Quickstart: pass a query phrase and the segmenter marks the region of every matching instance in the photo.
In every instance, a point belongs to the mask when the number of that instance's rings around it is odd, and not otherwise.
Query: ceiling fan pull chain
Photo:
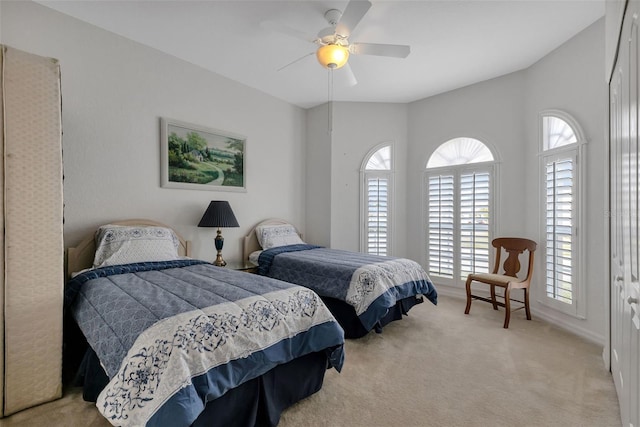
[[[333,68],[328,68],[328,132],[332,134],[333,100]]]

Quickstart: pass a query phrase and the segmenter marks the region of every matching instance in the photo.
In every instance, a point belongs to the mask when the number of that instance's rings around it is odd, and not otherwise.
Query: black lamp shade
[[[237,220],[228,202],[226,201],[211,201],[200,221],[197,227],[239,227]]]

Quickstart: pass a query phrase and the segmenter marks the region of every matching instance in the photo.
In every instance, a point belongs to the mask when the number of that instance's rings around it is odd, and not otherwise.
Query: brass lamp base
[[[218,250],[216,258],[213,264],[217,266],[226,266],[227,263],[226,262],[223,258],[220,250],[219,252]]]
[[[222,257],[222,251],[224,240],[222,236],[220,228],[218,228],[217,233],[217,234],[214,241],[217,252],[217,255],[215,260],[213,264],[217,266],[226,266],[226,262]]]

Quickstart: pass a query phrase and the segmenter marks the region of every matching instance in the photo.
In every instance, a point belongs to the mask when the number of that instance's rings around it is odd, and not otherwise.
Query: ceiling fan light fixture
[[[349,56],[349,51],[347,47],[336,44],[328,44],[318,48],[316,55],[319,62],[323,67],[331,69],[339,69],[347,63]]]

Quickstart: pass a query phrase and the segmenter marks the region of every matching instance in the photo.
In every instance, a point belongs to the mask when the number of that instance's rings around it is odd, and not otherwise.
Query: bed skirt
[[[205,409],[191,426],[202,427],[214,425],[221,427],[253,427],[257,426],[274,427],[279,423],[281,413],[291,405],[315,393],[321,389],[328,364],[327,352],[321,351],[303,356],[281,365],[277,366],[259,377],[252,379],[229,391],[219,398],[207,403]],[[74,385],[83,386],[83,397],[85,401],[95,402],[99,394],[109,381],[94,351],[88,348],[81,365]]]
[[[363,326],[356,313],[354,307],[343,301],[329,297],[320,297],[332,313],[345,332],[345,338],[353,339],[362,337],[370,331]],[[424,302],[423,296],[412,296],[400,300],[392,307],[390,308],[388,313],[375,325],[374,330],[378,333],[382,333],[382,328],[391,322],[397,320],[401,320],[403,315],[408,315],[409,310],[415,305]]]

